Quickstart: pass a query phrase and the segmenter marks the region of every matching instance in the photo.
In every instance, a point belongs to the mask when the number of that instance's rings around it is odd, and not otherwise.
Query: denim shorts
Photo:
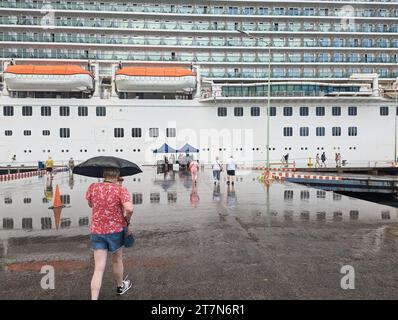
[[[123,230],[119,232],[108,234],[91,234],[91,249],[95,251],[96,250],[101,249],[109,251],[111,253],[118,251],[124,244],[124,234]]]

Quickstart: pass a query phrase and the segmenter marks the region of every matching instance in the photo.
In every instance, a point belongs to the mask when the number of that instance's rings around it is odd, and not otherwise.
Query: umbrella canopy
[[[177,152],[186,153],[199,153],[199,149],[194,148],[194,147],[187,143],[187,144],[184,145],[184,146],[177,150]]]
[[[166,144],[163,144],[160,148],[153,150],[153,153],[174,153],[178,151],[176,150],[168,145],[168,144],[164,143]]]
[[[111,168],[115,168],[120,170],[120,176],[130,176],[143,172],[136,164],[124,159],[108,156],[99,156],[97,157],[91,158],[84,162],[74,167],[73,172],[75,174],[92,177],[102,178],[104,169]]]

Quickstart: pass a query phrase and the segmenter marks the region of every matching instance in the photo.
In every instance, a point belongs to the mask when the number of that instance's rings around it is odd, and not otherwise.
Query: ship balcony
[[[120,19],[101,19],[97,17],[90,18],[76,17],[71,18],[65,17],[57,17],[54,22],[54,27],[81,27],[123,29],[164,30],[170,30],[183,32],[190,31],[196,31],[204,32],[209,31],[234,32],[238,29],[249,32],[256,32],[289,33],[336,33],[336,32],[349,35],[353,33],[378,33],[385,34],[398,32],[398,24],[390,21],[385,21],[372,24],[357,21],[355,25],[351,26],[342,25],[340,21],[333,23],[319,23],[319,21],[309,22],[277,22],[272,23],[257,21],[259,22],[223,22],[215,21],[211,22],[205,21],[190,21],[170,20],[160,21],[156,20]],[[37,26],[42,27],[42,17],[25,17],[8,15],[0,18],[0,24],[7,25],[20,25]]]
[[[120,36],[112,35],[100,35],[80,34],[74,35],[58,33],[42,33],[40,34],[31,32],[27,33],[7,32],[9,33],[0,32],[0,41],[6,42],[42,42],[58,44],[61,43],[71,43],[111,45],[115,44],[145,46],[181,46],[216,47],[224,49],[230,49],[234,48],[241,49],[251,48],[257,50],[264,49],[263,41],[271,41],[272,49],[277,50],[282,47],[285,50],[304,50],[307,48],[323,50],[328,49],[335,51],[341,49],[367,50],[376,48],[385,49],[398,48],[398,39],[372,39],[368,38],[362,39],[336,39],[322,38],[318,39],[296,38],[278,38],[258,40],[233,37],[222,37],[218,36],[212,37],[193,36],[185,37],[159,36],[143,36],[137,35],[133,36],[125,35]]]
[[[175,5],[167,4],[149,4],[129,3],[85,2],[80,2],[60,1],[56,3],[51,3],[51,7],[58,10],[83,11],[91,11],[119,13],[123,14],[128,13],[138,13],[196,15],[210,15],[230,17],[243,16],[255,16],[262,17],[266,16],[297,17],[342,17],[344,14],[339,10],[321,7],[316,2],[307,0],[300,3],[295,3],[296,8],[289,8],[290,4],[276,3],[264,6],[246,5],[219,5],[209,6],[190,4],[179,4]],[[398,11],[393,9],[394,5],[398,1],[369,1],[369,8],[364,7],[365,5],[355,9],[354,15],[358,18],[373,18],[394,17],[398,17]],[[36,10],[44,9],[49,4],[44,2],[2,0],[0,3],[0,8]],[[347,1],[355,4],[355,0]],[[376,9],[373,4],[378,4]],[[333,3],[339,4],[339,0]]]

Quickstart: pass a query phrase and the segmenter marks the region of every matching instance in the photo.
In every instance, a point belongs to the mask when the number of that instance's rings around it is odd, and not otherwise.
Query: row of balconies
[[[67,51],[55,50],[39,50],[35,49],[31,50],[0,49],[0,57],[8,59],[14,58],[35,59],[57,59],[82,60],[93,59],[100,60],[125,61],[164,62],[174,62],[186,64],[195,63],[205,65],[210,62],[217,64],[222,62],[235,63],[242,62],[248,64],[254,64],[264,63],[268,62],[257,59],[251,60],[244,55],[237,57],[226,58],[222,61],[213,61],[207,57],[203,57],[190,54],[180,54],[177,56],[162,54],[141,53],[105,52],[89,52],[71,50]],[[311,70],[316,70],[317,68],[324,68],[326,62],[319,61],[315,62],[307,62],[304,60],[291,62],[287,60],[280,62],[272,60],[273,70],[283,69],[300,70],[300,68],[291,66],[287,67],[282,66],[285,64],[302,65],[304,69]],[[360,62],[356,61],[349,62],[343,61],[352,65],[345,68],[368,69],[366,73],[372,73],[373,67],[369,66],[369,62],[361,60]],[[242,70],[251,70],[247,73],[253,73],[254,67],[243,67]],[[398,68],[381,67],[388,72],[394,70],[398,70]],[[233,74],[238,73],[240,68],[229,68]],[[397,57],[388,61],[391,63],[396,63]],[[333,66],[334,70],[343,70],[344,68]],[[267,67],[263,66],[260,72],[266,72]],[[223,70],[229,67],[219,67]],[[329,63],[340,63],[335,61]],[[321,65],[317,67],[313,64]],[[333,68],[328,66],[327,69]],[[204,73],[207,70],[203,69]],[[383,60],[381,63],[385,63]]]
[[[59,17],[53,19],[46,17],[6,16],[0,16],[0,24],[9,25],[21,25],[47,27],[79,27],[102,28],[133,29],[163,30],[198,31],[236,31],[237,29],[250,32],[254,31],[263,32],[267,31],[284,32],[335,32],[350,33],[365,32],[394,33],[398,32],[398,23],[390,23],[386,22],[380,23],[361,23],[345,24],[340,22],[334,23],[300,22],[240,22],[200,21],[163,21],[157,20],[153,21],[141,20],[112,19],[89,18],[85,19],[81,18]]]
[[[129,13],[150,13],[159,14],[163,13],[170,14],[199,14],[230,15],[234,16],[239,15],[249,15],[268,16],[272,15],[295,16],[344,16],[348,13],[342,10],[343,5],[336,7],[338,1],[335,6],[329,8],[315,3],[309,3],[302,7],[293,7],[299,4],[293,4],[285,5],[278,3],[268,7],[262,6],[249,6],[225,5],[227,6],[215,5],[210,6],[202,5],[196,5],[184,4],[186,5],[160,4],[120,3],[80,2],[71,2],[43,3],[39,1],[29,1],[19,2],[9,1],[0,1],[0,8],[41,9],[50,9],[84,11],[93,11]],[[352,14],[358,17],[398,17],[398,10],[386,8],[354,8]],[[380,1],[380,5],[385,4],[387,1]],[[355,0],[351,2],[355,5]]]
[[[369,48],[398,48],[398,38],[391,39],[379,38],[352,39],[332,38],[278,38],[257,40],[248,38],[210,37],[176,37],[164,37],[158,36],[154,37],[134,36],[124,35],[119,37],[106,35],[95,35],[83,34],[76,35],[60,34],[18,33],[14,32],[6,34],[0,33],[0,41],[23,42],[69,43],[77,43],[90,45],[94,44],[107,45],[125,45],[160,46],[188,46],[235,47],[248,47],[265,48],[267,42],[271,41],[271,46],[277,50],[290,48],[291,49],[303,47],[306,48]]]

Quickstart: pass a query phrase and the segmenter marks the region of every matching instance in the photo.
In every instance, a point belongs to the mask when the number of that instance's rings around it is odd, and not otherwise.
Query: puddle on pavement
[[[276,182],[267,187],[257,180],[261,172],[245,172],[238,176],[234,187],[227,187],[224,176],[219,186],[214,186],[210,170],[200,171],[198,186],[193,186],[190,176],[184,172],[157,174],[153,168],[145,168],[142,174],[126,178],[124,184],[130,191],[135,208],[134,225],[152,225],[160,230],[165,226],[181,225],[188,226],[195,221],[207,221],[211,223],[224,216],[231,215],[256,222],[261,219],[269,223],[275,221],[279,223],[302,222],[344,222],[348,223],[363,222],[396,222],[398,219],[397,208],[365,201],[334,193],[294,184]],[[0,184],[0,239],[33,235],[42,236],[58,234],[75,236],[81,234],[89,234],[90,211],[85,200],[85,192],[91,183],[99,180],[78,176],[71,177],[66,173],[59,173],[52,182],[43,177],[37,177],[16,181],[4,182]],[[53,202],[56,185],[60,188],[61,200],[65,206],[60,213],[49,209]]]

